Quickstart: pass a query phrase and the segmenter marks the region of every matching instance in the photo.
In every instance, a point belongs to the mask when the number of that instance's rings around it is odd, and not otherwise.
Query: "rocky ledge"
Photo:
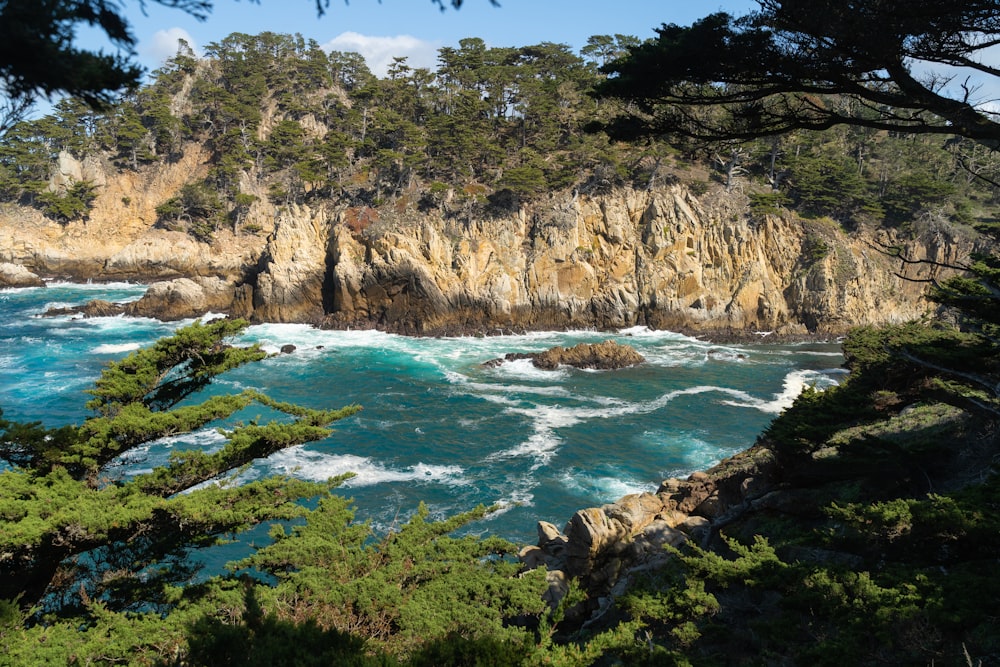
[[[690,539],[707,548],[721,528],[733,522],[749,510],[782,502],[782,492],[776,483],[777,469],[773,452],[765,446],[758,444],[704,472],[696,472],[684,480],[671,478],[664,481],[656,492],[629,495],[612,504],[577,511],[561,531],[551,523],[539,521],[537,545],[523,547],[519,556],[526,569],[546,567],[549,586],[545,599],[554,606],[567,594],[570,580],[577,579],[591,602],[567,611],[577,621],[599,618],[635,577],[661,564],[672,556],[665,546],[675,546]]]
[[[482,364],[487,367],[496,367],[506,362],[525,359],[530,359],[535,367],[546,370],[554,370],[562,365],[585,369],[610,370],[628,367],[644,363],[645,358],[630,346],[618,343],[611,339],[595,344],[582,343],[569,348],[558,346],[539,353],[510,353],[501,358],[488,361]]]

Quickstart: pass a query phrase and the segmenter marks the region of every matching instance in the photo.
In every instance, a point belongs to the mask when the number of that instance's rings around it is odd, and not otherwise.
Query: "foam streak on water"
[[[839,379],[838,348],[832,345],[720,346],[677,334],[638,327],[616,333],[548,332],[480,338],[409,338],[372,331],[323,332],[303,325],[271,324],[250,327],[239,342],[257,342],[273,354],[289,343],[297,349],[229,373],[208,391],[219,393],[257,387],[278,399],[320,408],[359,403],[364,411],[335,425],[335,433],[326,440],[277,453],[237,476],[236,483],[278,473],[318,481],[350,472],[357,474],[341,490],[355,499],[358,517],[379,526],[397,525],[424,500],[436,517],[486,504],[499,503],[504,509],[486,522],[488,530],[516,540],[533,541],[537,519],[563,524],[578,508],[607,503],[624,494],[654,489],[665,476],[686,475],[752,444],[757,434],[807,386],[829,387]],[[85,391],[104,365],[185,324],[126,318],[37,317],[50,304],[79,305],[91,299],[134,300],[144,292],[140,284],[89,285],[51,284],[47,287],[0,291],[0,404],[7,418],[57,425],[85,419]],[[633,346],[648,359],[645,365],[616,371],[539,370],[524,360],[489,368],[482,363],[512,352],[539,352],[555,345],[599,342],[610,337]],[[223,441],[213,428],[159,441],[123,457],[125,475],[147,472],[184,448],[214,449]],[[273,416],[257,405],[233,417],[245,421]]]

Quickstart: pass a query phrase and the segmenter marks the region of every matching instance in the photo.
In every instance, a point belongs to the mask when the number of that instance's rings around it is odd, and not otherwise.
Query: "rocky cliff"
[[[645,324],[658,328],[769,330],[788,332],[840,332],[856,324],[903,321],[918,316],[928,307],[922,296],[924,285],[899,278],[899,265],[877,248],[901,245],[907,256],[952,262],[970,248],[944,231],[928,232],[921,238],[904,240],[885,230],[847,234],[831,221],[803,221],[790,216],[748,217],[744,199],[719,192],[698,200],[681,185],[654,191],[623,190],[603,196],[557,198],[505,217],[457,221],[415,217],[400,225],[387,225],[384,232],[357,233],[344,223],[331,226],[328,323],[340,326],[380,326],[414,333],[491,328],[618,327]],[[911,277],[927,278],[931,266],[911,267]]]
[[[158,288],[146,301],[147,313],[176,317],[219,308],[258,321],[308,322],[334,327],[377,327],[411,334],[575,327],[613,328],[644,324],[657,328],[839,333],[856,324],[895,322],[919,316],[926,310],[922,285],[899,278],[900,265],[878,249],[884,246],[902,246],[909,257],[954,263],[972,247],[942,224],[905,239],[888,230],[859,230],[849,234],[830,220],[802,220],[791,214],[750,216],[745,197],[718,190],[697,198],[681,184],[647,191],[623,189],[600,195],[556,195],[506,213],[453,214],[420,211],[401,202],[378,209],[325,204],[277,208],[258,202],[244,223],[256,234],[219,230],[212,245],[155,226],[155,203],[173,195],[192,174],[204,169],[205,156],[193,149],[179,162],[140,177],[66,159],[60,168],[102,185],[89,220],[60,225],[29,209],[9,207],[0,212],[0,262],[14,263],[44,277],[63,276],[75,279],[152,281],[185,278],[219,278],[225,285],[211,284],[209,304],[196,301],[199,290]],[[157,306],[156,293],[173,299],[182,292],[191,296],[187,309]],[[909,277],[927,278],[933,266],[910,266]]]

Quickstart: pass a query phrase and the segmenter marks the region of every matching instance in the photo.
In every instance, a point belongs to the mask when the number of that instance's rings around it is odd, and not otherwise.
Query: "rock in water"
[[[544,352],[534,355],[532,361],[536,367],[548,370],[554,369],[561,365],[569,365],[577,368],[607,370],[624,368],[645,362],[645,358],[631,346],[618,343],[612,340],[608,340],[597,344],[582,343],[570,348],[565,348],[558,346]]]
[[[128,316],[150,317],[165,321],[171,321],[200,316],[208,312],[228,312],[233,303],[234,287],[231,283],[216,277],[198,277],[193,279],[184,278],[152,284],[142,298],[129,304],[125,311]]]
[[[85,318],[96,317],[110,317],[120,315],[125,312],[126,306],[122,304],[114,303],[98,299],[94,299],[81,306],[57,307],[48,309],[43,315],[45,317],[53,317],[71,315],[79,315]]]
[[[11,263],[0,263],[0,288],[9,287],[39,287],[44,286],[44,282],[35,274],[20,265]]]
[[[597,344],[582,343],[570,348],[557,346],[541,353],[509,353],[503,358],[484,362],[483,366],[491,368],[498,366],[506,361],[513,361],[530,358],[535,367],[545,370],[555,370],[560,364],[585,369],[610,370],[623,368],[643,363],[646,359],[631,346],[608,340]]]

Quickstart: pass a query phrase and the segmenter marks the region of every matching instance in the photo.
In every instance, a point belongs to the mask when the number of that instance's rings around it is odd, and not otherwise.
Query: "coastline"
[[[566,333],[579,332],[605,333],[611,335],[620,335],[634,326],[646,327],[650,331],[676,334],[711,344],[752,346],[757,345],[779,345],[803,343],[815,343],[838,344],[847,333],[818,332],[790,333],[783,332],[709,328],[699,329],[689,327],[661,328],[645,325],[606,328],[586,327],[505,326],[501,324],[492,327],[484,326],[451,326],[427,332],[415,332],[404,327],[386,326],[371,322],[353,326],[332,324],[328,320],[321,322],[297,322],[303,325],[330,331],[371,330],[416,338],[474,338],[516,336],[544,332]],[[41,315],[46,317],[78,314],[87,317],[97,317],[123,315],[127,317],[150,317],[164,321],[175,321],[179,318],[157,318],[155,313],[141,312],[136,307],[137,301],[113,302],[95,299],[78,306],[53,308]],[[145,283],[124,283],[118,280],[105,283],[77,283],[62,281],[66,285],[112,285],[116,284],[141,285]],[[203,313],[191,316],[197,318],[219,310],[207,308]],[[251,322],[255,324],[282,323],[263,320]]]

